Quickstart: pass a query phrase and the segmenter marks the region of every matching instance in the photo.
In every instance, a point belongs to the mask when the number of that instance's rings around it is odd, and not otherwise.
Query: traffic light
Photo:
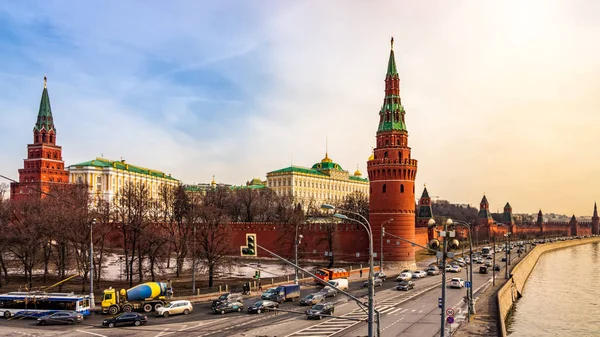
[[[241,252],[241,256],[257,256],[256,243],[256,234],[246,234],[246,245],[240,247]]]
[[[430,248],[434,250],[436,250],[440,247],[440,243],[439,240],[435,239],[433,239],[431,240],[430,241],[428,245],[429,247]]]
[[[255,273],[254,278],[258,278],[256,279],[260,278],[260,270],[256,270]]]

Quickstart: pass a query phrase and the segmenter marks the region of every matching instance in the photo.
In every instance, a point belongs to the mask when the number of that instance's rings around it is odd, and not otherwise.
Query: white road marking
[[[174,333],[176,332],[167,332],[169,333],[165,332],[170,329],[168,328],[166,328],[155,336],[156,337],[169,335]]]
[[[79,332],[92,335],[102,337],[106,337],[108,336],[96,333],[86,331],[82,330],[77,330],[75,331]]]
[[[188,325],[184,325],[177,331],[181,331],[185,330],[185,329],[187,326]]]
[[[403,309],[400,307],[388,313],[391,314],[395,313],[401,310]]]

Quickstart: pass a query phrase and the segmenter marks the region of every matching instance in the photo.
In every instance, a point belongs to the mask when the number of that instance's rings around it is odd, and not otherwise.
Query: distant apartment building
[[[69,166],[69,179],[70,183],[88,184],[90,193],[95,197],[111,202],[115,196],[117,196],[121,189],[129,182],[136,184],[144,184],[150,192],[151,198],[158,198],[159,192],[163,186],[169,186],[176,187],[180,185],[180,181],[163,172],[134,165],[128,163],[124,160],[114,161],[103,158],[95,158],[95,159],[81,163]]]
[[[273,190],[280,196],[292,196],[296,201],[301,203],[305,206],[312,202],[316,205],[328,202],[334,202],[341,201],[348,195],[354,192],[362,192],[365,196],[369,197],[369,182],[367,178],[363,178],[361,172],[358,170],[352,175],[341,167],[338,163],[333,162],[326,153],[325,158],[315,164],[310,168],[297,166],[292,166],[272,171],[267,173],[267,178],[266,185]]]

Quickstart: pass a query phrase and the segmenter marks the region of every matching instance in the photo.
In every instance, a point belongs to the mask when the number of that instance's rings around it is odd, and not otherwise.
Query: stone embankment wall
[[[527,280],[541,255],[551,251],[589,243],[600,242],[600,237],[578,239],[538,245],[532,250],[512,269],[509,280],[499,290],[497,296],[499,314],[501,337],[507,336],[506,325],[506,321],[514,306],[518,298],[522,296],[524,287]]]

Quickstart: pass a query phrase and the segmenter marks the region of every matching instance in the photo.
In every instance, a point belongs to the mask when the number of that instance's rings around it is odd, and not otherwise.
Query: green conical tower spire
[[[49,97],[47,89],[47,78],[48,77],[44,76],[44,88],[42,94],[39,110],[37,118],[37,121],[35,125],[34,130],[40,131],[44,128],[46,131],[55,130],[53,120]]]
[[[401,103],[399,83],[400,82],[397,70],[393,46],[394,40],[392,36],[391,41],[391,47],[385,81],[385,96],[383,105],[379,113],[380,117],[378,132],[383,132],[396,131],[407,132],[407,130],[404,118],[405,110]]]
[[[391,41],[391,47],[386,76],[392,76],[396,75],[397,76],[398,74],[396,66],[395,57],[393,47],[394,40],[392,36]]]

